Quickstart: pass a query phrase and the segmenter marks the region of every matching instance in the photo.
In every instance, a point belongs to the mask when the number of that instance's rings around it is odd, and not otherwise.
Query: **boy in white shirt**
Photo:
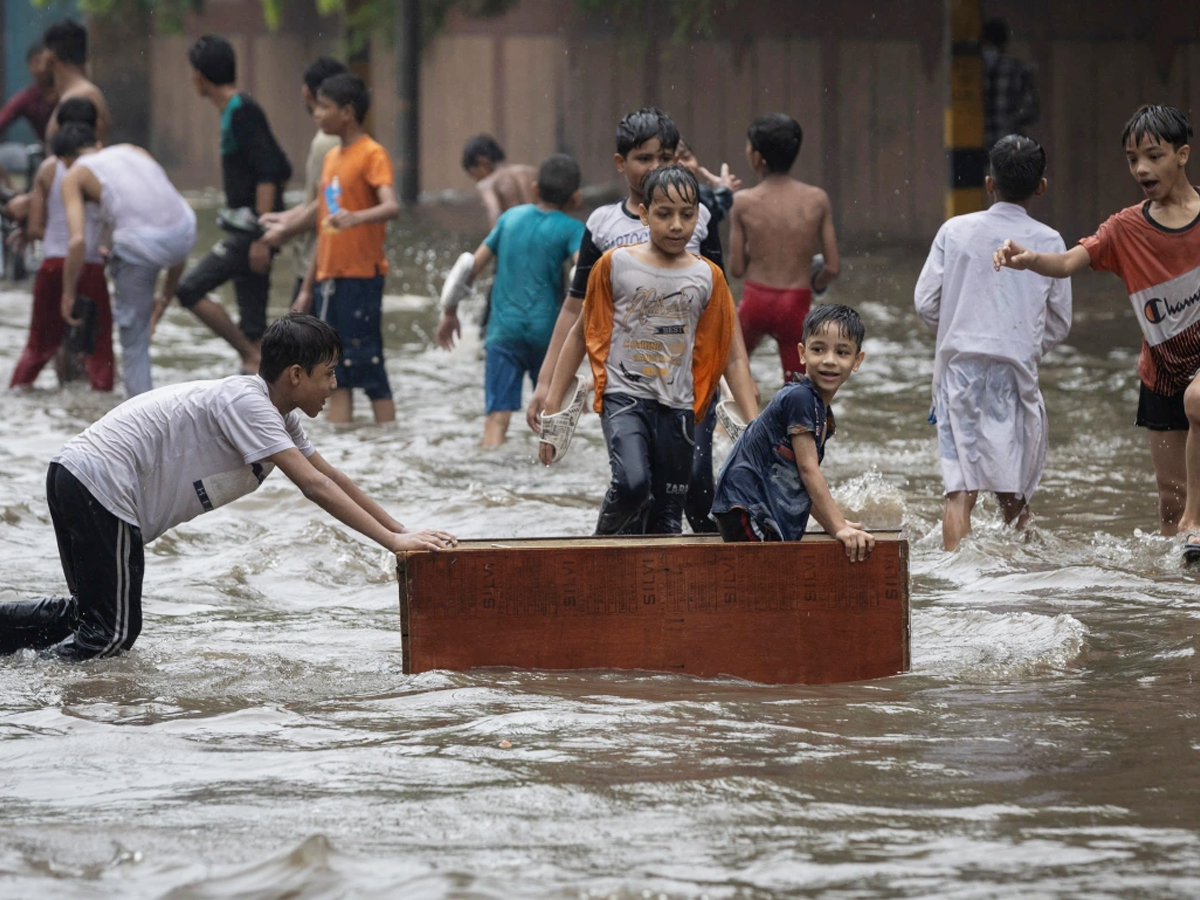
[[[943,537],[945,549],[953,550],[970,531],[970,516],[980,489],[996,493],[1005,522],[1022,528],[1029,516],[1029,501],[1044,471],[1048,445],[1046,411],[1038,383],[1038,364],[1045,353],[1066,339],[1071,323],[1071,281],[994,272],[991,250],[1009,236],[1040,252],[1064,252],[1065,245],[1059,233],[1029,216],[1027,207],[1046,190],[1044,149],[1029,137],[1010,135],[999,140],[989,154],[990,170],[985,189],[997,199],[988,210],[951,218],[940,228],[915,289],[915,308],[924,322],[937,331],[931,421],[936,423],[945,494]]]
[[[409,531],[317,452],[304,433],[297,410],[315,418],[335,388],[341,340],[332,328],[315,317],[291,313],[271,325],[264,334],[259,374],[169,386],[129,399],[67,443],[50,462],[46,493],[70,596],[0,604],[0,654],[31,647],[61,658],[77,660],[112,655],[132,647],[140,632],[144,545],[177,525],[256,490],[276,465],[313,501],[343,523],[395,553],[417,549],[441,549],[455,539],[441,531]]]

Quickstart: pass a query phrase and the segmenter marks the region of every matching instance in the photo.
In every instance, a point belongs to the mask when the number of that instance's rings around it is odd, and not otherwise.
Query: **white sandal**
[[[444,283],[440,298],[441,310],[453,312],[462,300],[467,296],[469,289],[468,281],[474,265],[474,255],[465,251],[458,258],[450,270]]]
[[[554,447],[555,453],[553,461],[557,462],[565,456],[583,410],[590,384],[577,374],[573,384],[566,394],[572,398],[567,406],[560,412],[548,415],[544,413],[540,414],[541,430],[540,442]]]
[[[716,408],[716,417],[732,441],[736,442],[746,427],[736,403],[733,399],[724,399],[719,402]]]

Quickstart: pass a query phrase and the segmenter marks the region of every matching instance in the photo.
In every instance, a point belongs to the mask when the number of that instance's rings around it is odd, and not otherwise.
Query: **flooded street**
[[[714,898],[1180,898],[1200,896],[1199,575],[1179,571],[1174,541],[1160,537],[1146,437],[1136,428],[1138,328],[1117,280],[1088,274],[1075,280],[1075,328],[1041,369],[1051,428],[1050,456],[1027,538],[1002,529],[995,501],[983,501],[974,535],[956,555],[940,550],[941,481],[928,413],[933,341],[911,308],[925,247],[851,253],[829,298],[858,307],[867,325],[866,363],[835,401],[839,426],[823,466],[837,497],[873,528],[904,527],[911,541],[913,672],[881,681],[822,687],[766,687],[740,682],[625,672],[402,674],[394,559],[339,526],[277,472],[253,495],[178,528],[145,549],[144,629],[135,650],[119,658],[66,666],[26,654],[0,658],[0,897],[27,898]],[[316,447],[408,525],[435,526],[468,538],[590,534],[609,473],[597,416],[585,415],[567,460],[550,470],[535,463],[536,439],[515,416],[508,445],[493,454],[475,448],[483,428],[483,368],[476,329],[449,355],[432,346],[436,290],[455,255],[483,237],[476,218],[461,230],[446,210],[423,210],[396,223],[384,326],[399,427],[374,427],[360,395],[353,427],[305,423]],[[62,592],[63,580],[45,500],[45,466],[59,446],[117,402],[77,386],[60,393],[49,370],[31,394],[0,393],[0,601]],[[154,338],[155,384],[235,374],[235,354],[175,305]],[[28,284],[0,291],[0,352],[7,380],[28,328]],[[765,396],[778,387],[779,362],[769,344],[752,361]],[[274,315],[282,313],[293,273],[277,264]]]

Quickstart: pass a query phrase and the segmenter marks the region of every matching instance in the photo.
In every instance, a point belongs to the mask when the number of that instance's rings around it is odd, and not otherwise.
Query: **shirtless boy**
[[[474,181],[487,210],[490,226],[494,226],[502,213],[515,206],[537,202],[534,189],[537,178],[537,169],[529,165],[508,163],[503,150],[491,135],[479,134],[470,138],[464,146],[462,160],[463,168]]]
[[[789,173],[802,145],[802,129],[794,119],[782,114],[769,114],[756,118],[749,126],[746,156],[760,182],[754,187],[737,192],[731,212],[729,272],[733,277],[746,279],[738,312],[747,350],[752,353],[764,335],[777,340],[785,383],[805,371],[798,350],[813,292],[820,293],[839,275],[840,266],[830,201],[825,191],[792,178]],[[814,254],[824,253],[824,266],[814,275],[811,270]]]
[[[77,97],[87,99],[95,105],[97,112],[96,138],[103,144],[107,143],[111,125],[111,116],[103,92],[85,76],[88,37],[86,29],[74,20],[66,19],[50,26],[44,33],[43,42],[47,51],[46,62],[52,74],[59,107],[66,100]],[[49,146],[59,127],[56,115],[52,115],[45,129],[45,144]]]

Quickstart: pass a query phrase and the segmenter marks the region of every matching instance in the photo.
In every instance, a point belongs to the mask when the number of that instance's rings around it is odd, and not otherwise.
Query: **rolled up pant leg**
[[[596,530],[596,534],[644,534],[645,516],[650,507],[652,487],[651,458],[653,443],[652,423],[647,413],[647,402],[623,395],[609,395],[604,398],[601,419],[602,429],[609,452],[612,480],[603,501]]]
[[[71,597],[0,604],[0,652],[9,653],[28,646],[71,660],[111,655],[132,647],[141,629],[141,593],[144,568],[144,555],[140,530],[120,520],[107,511],[72,474],[59,464],[51,464],[47,480],[47,495],[63,568]]]
[[[131,397],[152,389],[150,354],[150,322],[159,268],[115,257],[110,265],[114,286],[112,301],[114,322],[118,325],[122,354],[122,374],[127,396]]]

